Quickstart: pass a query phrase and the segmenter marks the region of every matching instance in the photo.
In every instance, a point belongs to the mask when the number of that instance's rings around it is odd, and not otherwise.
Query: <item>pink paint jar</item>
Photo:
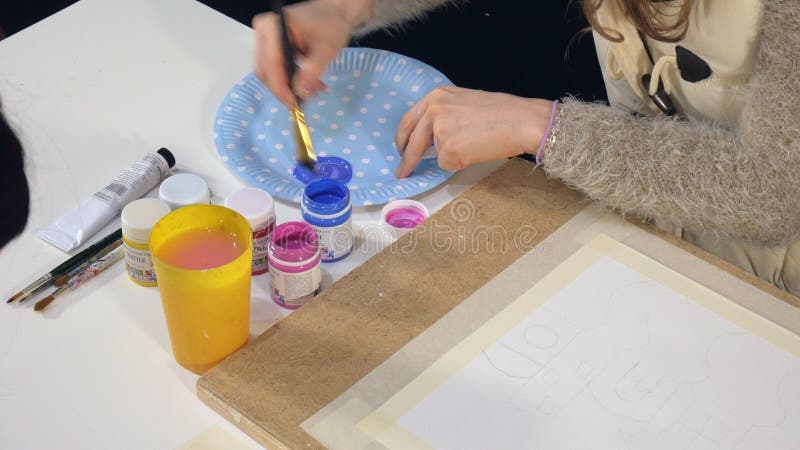
[[[224,202],[224,206],[234,210],[240,214],[250,223],[253,234],[252,259],[252,275],[259,275],[268,272],[268,248],[270,240],[270,234],[274,231],[276,218],[273,198],[266,192],[257,188],[244,188],[229,195]]]
[[[310,225],[302,222],[288,222],[278,226],[271,234],[268,250],[268,257],[270,280],[270,295],[274,302],[287,309],[297,309],[320,292],[321,278],[321,258],[319,244],[316,232]]]
[[[384,228],[391,237],[395,239],[399,238],[426,220],[429,215],[428,209],[421,203],[413,200],[404,199],[393,201],[385,205],[381,212],[382,223]]]

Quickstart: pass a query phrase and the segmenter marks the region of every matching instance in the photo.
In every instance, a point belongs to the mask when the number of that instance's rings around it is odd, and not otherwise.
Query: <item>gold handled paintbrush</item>
[[[314,151],[309,130],[306,123],[305,116],[300,106],[301,99],[295,95],[295,104],[292,110],[296,148],[296,158],[298,162],[313,171],[315,165],[317,161],[317,157]],[[295,54],[295,49],[289,37],[286,19],[283,9],[283,1],[279,0],[272,0],[273,9],[279,17],[281,32],[281,39],[287,75],[287,80],[291,84],[296,71]]]

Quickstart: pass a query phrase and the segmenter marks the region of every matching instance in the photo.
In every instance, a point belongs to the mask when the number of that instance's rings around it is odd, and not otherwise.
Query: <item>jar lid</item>
[[[333,219],[347,214],[351,208],[351,203],[350,192],[347,186],[342,182],[331,179],[319,179],[311,182],[305,187],[301,202],[301,209],[304,213],[320,219]]]
[[[337,157],[319,157],[312,170],[302,164],[298,164],[294,169],[292,175],[305,185],[315,180],[324,179],[336,180],[345,183],[349,182],[352,178],[352,166],[347,160]]]
[[[227,196],[224,202],[224,206],[234,210],[243,216],[250,223],[251,228],[255,229],[265,224],[275,220],[275,208],[272,196],[263,190],[256,188],[244,188]]]
[[[181,173],[170,176],[162,182],[159,188],[159,198],[166,203],[173,209],[175,209],[193,204],[208,204],[210,201],[210,191],[206,182],[200,177],[191,173]]]
[[[137,243],[145,244],[149,242],[151,230],[160,219],[171,212],[169,205],[159,199],[151,198],[143,198],[132,202],[125,206],[121,215],[121,226],[123,234],[126,238]]]
[[[320,250],[316,231],[309,225],[303,222],[286,222],[275,228],[270,237],[269,250],[269,257],[278,260],[282,263],[295,266],[312,262],[316,259],[320,258]]]
[[[429,215],[428,209],[421,202],[407,199],[402,200],[397,200],[390,202],[384,206],[381,212],[382,222],[390,227],[405,230],[414,228],[425,220]]]

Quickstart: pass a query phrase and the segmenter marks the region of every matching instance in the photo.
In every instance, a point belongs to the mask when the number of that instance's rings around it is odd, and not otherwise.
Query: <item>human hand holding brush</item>
[[[290,80],[285,70],[285,59],[281,42],[281,29],[279,17],[273,12],[263,13],[255,16],[252,23],[256,38],[255,67],[254,72],[261,82],[291,111],[295,105],[295,95],[301,99],[305,99],[326,88],[320,78],[329,62],[333,60],[339,52],[347,43],[354,28],[365,21],[369,16],[371,8],[371,0],[313,0],[284,7],[285,13],[289,20],[288,32],[299,53],[299,67]]]

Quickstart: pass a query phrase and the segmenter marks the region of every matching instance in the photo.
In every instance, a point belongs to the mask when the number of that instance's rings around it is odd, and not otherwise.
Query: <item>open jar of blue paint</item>
[[[352,224],[352,208],[349,188],[342,182],[337,180],[324,178],[312,181],[306,185],[301,202],[301,212],[304,221],[313,227],[317,234],[321,252],[322,262],[333,262],[344,258],[352,251],[354,243],[354,236]]]

